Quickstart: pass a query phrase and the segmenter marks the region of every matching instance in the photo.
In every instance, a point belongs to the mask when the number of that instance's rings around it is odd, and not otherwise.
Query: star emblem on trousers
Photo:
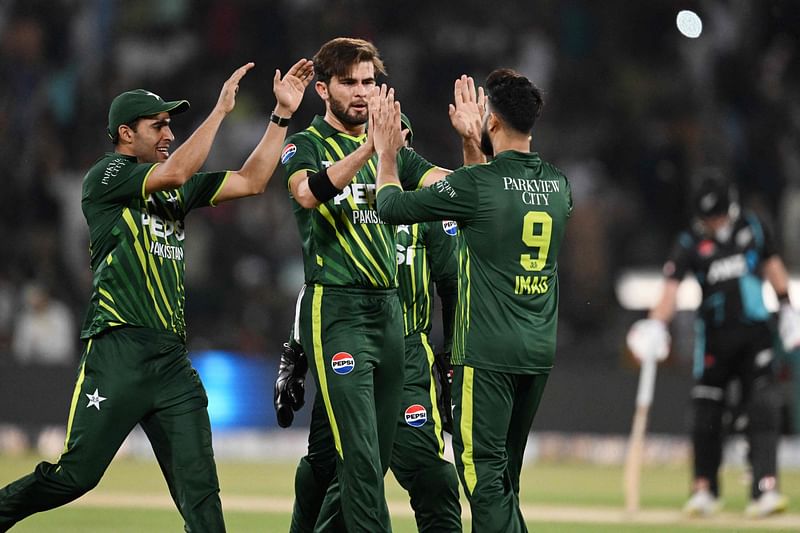
[[[99,412],[100,408],[100,403],[107,398],[100,396],[98,389],[96,388],[93,394],[86,394],[86,396],[89,400],[89,401],[86,407],[90,407],[94,406]]]

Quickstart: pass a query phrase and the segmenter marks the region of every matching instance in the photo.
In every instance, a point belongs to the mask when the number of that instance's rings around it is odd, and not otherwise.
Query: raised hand
[[[303,58],[296,62],[282,78],[280,70],[276,70],[273,82],[273,89],[277,100],[277,104],[275,112],[280,116],[285,117],[294,113],[300,105],[306,88],[314,77],[313,61]]]
[[[405,143],[405,135],[408,133],[401,130],[401,107],[399,102],[394,100],[394,90],[382,84],[380,89],[375,89],[369,99],[369,109],[370,113],[368,133],[372,140],[376,153],[397,153]]]
[[[481,86],[476,90],[473,78],[463,74],[454,84],[454,103],[449,105],[449,114],[452,125],[463,139],[480,143],[480,132],[486,107],[484,90]]]
[[[255,64],[252,61],[244,65],[233,72],[229,79],[224,83],[219,96],[216,108],[222,111],[226,114],[230,113],[233,109],[235,105],[235,98],[239,88],[239,82],[249,70],[253,68]]]

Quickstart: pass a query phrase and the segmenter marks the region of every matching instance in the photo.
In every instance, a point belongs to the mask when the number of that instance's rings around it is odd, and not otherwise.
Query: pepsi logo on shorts
[[[444,220],[442,222],[442,226],[445,233],[450,236],[456,236],[458,229],[456,221]]]
[[[339,375],[345,375],[351,373],[355,366],[355,361],[352,355],[346,352],[338,352],[331,358],[331,366],[334,372]]]
[[[427,412],[424,406],[418,404],[414,404],[405,409],[405,414],[404,414],[406,423],[410,426],[415,427],[421,427],[427,422]]]
[[[295,155],[297,149],[296,145],[290,143],[285,146],[281,155],[281,163],[284,164]]]

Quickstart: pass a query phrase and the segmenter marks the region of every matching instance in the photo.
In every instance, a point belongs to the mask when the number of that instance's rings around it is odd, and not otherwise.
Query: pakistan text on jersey
[[[179,246],[169,245],[155,241],[151,241],[150,250],[149,248],[150,253],[165,259],[172,259],[182,261],[184,256],[184,252],[183,248]]]
[[[372,209],[367,209],[365,210],[354,210],[352,213],[352,224],[385,224],[379,216],[376,210]]]
[[[549,287],[548,276],[535,276],[517,275],[515,278],[515,284],[514,293],[520,295],[530,295],[543,294],[547,292]]]
[[[558,180],[548,180],[528,179],[514,178],[506,176],[503,179],[504,190],[517,191],[522,192],[522,199],[525,204],[530,205],[549,205],[549,193],[560,193],[560,184]]]

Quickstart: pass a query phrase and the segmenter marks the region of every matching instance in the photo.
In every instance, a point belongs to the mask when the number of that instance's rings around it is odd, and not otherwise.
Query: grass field
[[[674,533],[707,531],[800,532],[800,515],[796,512],[760,521],[748,520],[743,517],[746,489],[743,472],[735,469],[726,470],[723,478],[725,512],[711,520],[691,520],[681,517],[679,510],[685,499],[688,483],[688,470],[684,468],[650,468],[643,473],[642,511],[634,516],[626,516],[622,510],[621,472],[620,468],[579,464],[553,464],[537,463],[523,470],[521,495],[523,510],[531,531],[546,533],[577,533],[620,532]],[[68,506],[28,518],[13,529],[13,533],[131,533],[144,531],[153,533],[182,531],[182,522],[170,499],[156,463],[146,460],[116,459],[96,489]],[[291,512],[294,464],[284,463],[220,462],[219,472],[228,531],[270,533],[287,531]],[[404,533],[416,531],[413,518],[404,493],[389,474],[387,478],[387,493],[395,532]],[[0,486],[29,472],[40,458],[31,456],[13,458],[0,456]],[[800,506],[800,471],[788,471],[782,477],[783,488],[795,506]],[[465,511],[465,530],[469,531],[468,507],[462,498]]]

